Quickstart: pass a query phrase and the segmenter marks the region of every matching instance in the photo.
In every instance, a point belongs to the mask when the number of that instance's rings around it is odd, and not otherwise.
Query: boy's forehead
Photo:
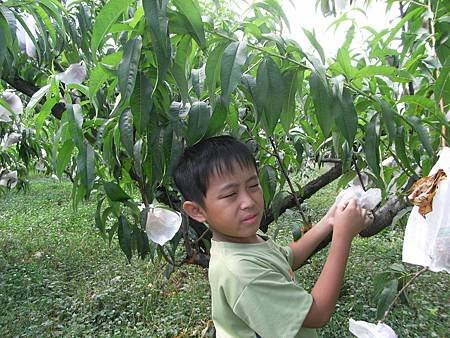
[[[247,179],[257,175],[256,169],[253,165],[249,166],[241,166],[238,162],[231,164],[232,171],[225,167],[220,170],[215,170],[209,174],[209,184],[220,185],[229,183],[229,181],[239,181],[243,179]]]

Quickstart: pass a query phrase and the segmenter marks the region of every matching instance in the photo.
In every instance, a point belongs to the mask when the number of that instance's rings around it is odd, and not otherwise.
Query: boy
[[[259,227],[264,211],[264,203],[254,157],[244,144],[229,136],[220,136],[205,140],[185,150],[178,163],[174,172],[175,183],[184,198],[183,209],[191,218],[208,224],[213,234],[210,253],[209,276],[212,299],[212,315],[217,337],[260,337],[267,338],[304,337],[317,337],[315,329],[324,326],[330,318],[339,294],[350,249],[352,238],[365,228],[366,212],[352,200],[348,204],[332,207],[325,217],[301,238],[287,247],[281,247],[260,231]],[[333,229],[333,235],[328,257],[323,269],[310,294],[297,284],[292,270],[300,267],[318,245]]]

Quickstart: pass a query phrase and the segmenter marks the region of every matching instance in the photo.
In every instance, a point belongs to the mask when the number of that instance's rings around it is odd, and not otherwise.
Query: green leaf
[[[430,135],[428,131],[424,126],[422,123],[420,118],[416,116],[407,116],[406,118],[407,120],[413,127],[416,131],[421,142],[421,143],[427,152],[432,158],[433,156],[433,152]]]
[[[275,222],[278,218],[279,218],[283,204],[284,200],[290,195],[287,192],[283,191],[278,191],[280,192],[276,193],[272,201],[271,206]]]
[[[25,113],[29,115],[34,108],[47,93],[48,92],[50,88],[50,84],[47,84],[34,93],[27,105],[25,109]]]
[[[358,119],[357,114],[355,108],[353,104],[353,100],[352,96],[350,92],[347,88],[343,88],[342,96],[338,96],[336,99],[336,104],[334,108],[335,115],[334,117],[336,125],[339,131],[344,137],[347,141],[350,146],[352,145],[356,134],[358,123]]]
[[[120,215],[118,222],[118,238],[120,247],[125,254],[129,262],[131,262],[130,261],[132,257],[132,242],[131,244],[132,236],[132,232],[130,228],[129,224],[126,218],[122,215]]]
[[[141,72],[139,72],[136,78],[136,82],[134,90],[131,96],[130,102],[130,106],[133,117],[133,122],[135,126],[137,131],[142,135],[148,127],[151,121],[151,116],[154,109],[153,105],[152,94],[153,89],[149,79],[148,79],[146,75]]]
[[[406,103],[410,105],[415,105],[420,106],[431,111],[435,110],[435,104],[432,99],[419,95],[405,95],[400,98],[398,102],[401,103]]]
[[[380,166],[379,143],[380,138],[377,132],[378,115],[374,115],[371,119],[367,125],[366,130],[365,138],[364,147],[366,158],[367,163],[369,167],[376,176],[380,176]]]
[[[97,205],[95,216],[95,223],[97,228],[100,232],[103,237],[105,238],[106,233],[105,232],[105,224],[102,220],[101,214],[101,210],[102,204],[105,198],[106,197],[103,197],[98,200]]]
[[[213,136],[220,132],[225,126],[226,117],[228,112],[226,107],[222,100],[218,100],[215,106],[211,117],[209,121],[207,131],[205,135],[205,138]]]
[[[290,127],[294,120],[295,116],[296,101],[295,98],[298,88],[297,71],[296,69],[292,69],[283,73],[283,81],[285,90],[284,93],[284,102],[280,119],[284,129],[287,133],[289,131]]]
[[[201,12],[197,0],[173,0],[174,4],[177,8],[187,19],[194,33],[193,36],[200,48],[205,49],[206,47],[205,33],[204,31],[203,24],[201,16]]]
[[[83,147],[78,149],[79,151],[77,158],[77,177],[79,178],[81,185],[85,190],[85,195],[88,197],[93,187],[94,183],[95,175],[94,176],[95,170],[95,156],[93,148],[88,142],[84,142]]]
[[[300,139],[294,143],[294,147],[296,151],[296,159],[299,166],[301,166],[303,161],[303,157],[304,147],[302,142]]]
[[[318,52],[322,62],[322,64],[325,64],[325,57],[323,49],[317,40],[315,36],[315,33],[313,29],[313,32],[311,32],[306,29],[303,28],[303,31],[308,39],[312,45],[317,51]]]
[[[188,145],[192,145],[201,140],[207,130],[210,117],[210,108],[205,102],[199,101],[195,101],[192,105],[189,111],[188,118],[188,128],[186,132],[186,136]]]
[[[355,68],[351,65],[351,61],[348,49],[344,48],[340,48],[338,51],[336,61],[338,62],[342,69],[345,76],[348,80],[352,79],[355,72]]]
[[[220,75],[221,63],[223,53],[228,44],[221,43],[216,46],[209,55],[206,62],[205,71],[206,78],[205,81],[209,94],[210,98],[213,98],[216,87],[217,82]]]
[[[143,141],[144,140],[140,139],[135,143],[133,151],[134,163],[134,171],[141,181],[143,180],[142,161],[142,151]]]
[[[95,23],[93,28],[91,44],[91,51],[94,59],[96,59],[96,53],[100,48],[103,41],[112,25],[113,25],[124,11],[127,10],[132,0],[109,0],[103,7],[98,14],[95,19]]]
[[[122,96],[122,100],[126,102],[130,97],[134,89],[139,63],[140,56],[142,45],[142,40],[140,36],[132,39],[127,42],[124,48],[125,48],[124,54],[118,68],[118,83],[120,92]]]
[[[380,295],[378,300],[377,313],[377,320],[380,320],[384,315],[390,304],[394,299],[397,292],[398,285],[398,281],[397,279],[393,279],[393,280],[388,281],[385,285]]]
[[[192,85],[194,89],[196,95],[199,100],[200,98],[203,90],[205,78],[205,69],[206,68],[202,67],[198,69],[192,69],[191,76]]]
[[[69,127],[70,133],[73,139],[76,146],[80,151],[84,146],[84,139],[82,130],[83,118],[81,110],[81,106],[78,104],[68,104],[66,106],[68,117]]]
[[[386,76],[390,78],[394,77],[396,74],[397,69],[393,67],[387,66],[380,66],[370,65],[358,70],[355,74],[355,78],[358,79],[367,78],[371,78],[378,75],[382,76]]]
[[[65,141],[61,148],[59,150],[57,156],[56,165],[55,172],[56,170],[56,174],[60,179],[62,176],[62,174],[65,168],[68,164],[71,158],[74,147],[74,145],[73,141],[69,139],[69,140]]]
[[[130,196],[126,194],[124,190],[117,184],[114,182],[106,182],[103,184],[105,192],[109,199],[114,202],[124,202],[130,199]]]
[[[186,67],[192,47],[191,44],[191,40],[188,36],[184,36],[181,40],[177,46],[175,59],[171,69],[171,73],[175,80],[179,89],[183,102],[186,103],[190,101],[189,96],[188,89],[188,81],[186,77]]]
[[[158,84],[163,82],[165,78],[171,62],[171,46],[168,31],[168,25],[167,8],[168,0],[145,0],[143,4],[146,22],[149,27],[152,44],[152,49],[155,53],[158,67],[157,70],[157,82]]]
[[[407,137],[403,126],[399,126],[397,129],[395,141],[395,152],[397,156],[400,160],[402,164],[412,172],[414,173],[415,171],[412,167],[409,159],[406,152],[406,148],[405,143],[406,137]]]
[[[120,116],[119,124],[120,136],[121,141],[125,148],[129,156],[133,156],[134,139],[133,126],[133,116],[130,110],[126,109]]]
[[[263,195],[266,207],[269,206],[275,193],[277,185],[277,177],[275,169],[271,166],[266,165],[261,168],[259,174],[259,178],[261,186],[263,191]]]
[[[396,131],[397,129],[395,121],[395,117],[396,113],[393,109],[386,101],[382,99],[378,99],[377,101],[378,101],[381,107],[381,111],[384,123],[386,127],[389,137],[389,143],[391,144],[396,138]]]
[[[267,58],[262,61],[258,68],[256,80],[256,96],[257,110],[259,110],[262,120],[262,125],[268,135],[272,135],[281,113],[283,105],[284,89],[283,79],[280,71],[276,63],[271,58]]]
[[[135,238],[137,246],[137,250],[140,257],[143,260],[150,251],[149,240],[146,233],[141,229],[136,229],[133,231],[133,235]]]
[[[222,96],[226,105],[228,105],[231,94],[240,82],[242,74],[242,68],[246,61],[247,57],[246,46],[246,42],[233,42],[225,48],[222,58],[221,63],[221,71],[220,76],[221,84]]]
[[[7,48],[6,35],[4,32],[2,25],[0,25],[0,77],[2,74],[2,67],[4,59],[6,54]],[[1,21],[3,21],[1,17],[0,20]]]
[[[42,128],[44,122],[51,113],[51,111],[54,105],[58,103],[56,99],[57,98],[51,98],[46,100],[44,104],[41,108],[38,114],[35,116],[36,130],[37,131],[39,132]]]
[[[309,81],[311,94],[314,105],[316,116],[320,127],[322,131],[325,138],[329,136],[331,131],[333,119],[333,111],[332,107],[333,99],[331,95],[329,86],[328,82],[324,82],[324,80],[322,76],[316,72],[312,72]]]
[[[435,101],[438,106],[441,99],[444,101],[445,108],[450,102],[449,94],[450,92],[450,56],[447,56],[446,60],[435,83],[434,94]]]
[[[101,87],[108,79],[110,76],[100,63],[98,63],[92,71],[90,75],[89,82],[89,96],[91,100],[94,100],[96,96],[97,92]]]

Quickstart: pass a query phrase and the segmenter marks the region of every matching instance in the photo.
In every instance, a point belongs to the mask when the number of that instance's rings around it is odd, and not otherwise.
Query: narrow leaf
[[[336,104],[334,108],[335,116],[334,115],[336,125],[339,131],[344,137],[347,141],[350,146],[352,145],[356,134],[358,122],[357,114],[355,108],[353,104],[353,99],[351,94],[348,89],[344,88],[343,92],[341,97],[336,97]]]
[[[242,75],[242,68],[246,61],[247,57],[246,46],[246,42],[234,42],[227,46],[222,57],[221,64],[221,72],[220,76],[221,80],[222,97],[224,98],[226,104],[228,104],[230,96],[239,83]]]
[[[175,59],[171,69],[171,72],[176,82],[180,92],[183,102],[186,103],[190,101],[189,97],[188,88],[188,82],[186,76],[186,67],[190,53],[192,48],[191,43],[191,38],[188,36],[184,36],[181,40],[177,46]]]
[[[132,238],[132,232],[130,228],[129,224],[126,218],[122,215],[120,215],[119,220],[118,232],[118,236],[119,244],[122,250],[125,254],[129,262],[131,262],[130,261],[132,257],[132,246],[131,242]]]
[[[139,36],[128,41],[125,46],[125,51],[122,59],[119,65],[118,70],[118,83],[122,98],[125,102],[129,99],[134,89],[139,62],[142,44],[142,40],[140,36]]]
[[[86,196],[88,197],[92,189],[94,184],[95,162],[95,156],[93,148],[88,142],[83,142],[84,146],[80,149],[77,157],[77,175],[80,181],[82,187],[84,187]]]
[[[325,64],[325,55],[323,49],[317,40],[315,36],[315,31],[311,32],[306,29],[303,28],[303,31],[308,39],[312,45],[317,51],[318,52],[320,57],[323,64]]]
[[[109,0],[100,11],[98,15],[96,16],[92,34],[91,47],[91,51],[94,59],[96,59],[96,53],[100,48],[103,41],[112,25],[116,22],[120,15],[127,9],[131,2],[131,0]]]
[[[188,127],[186,132],[186,136],[188,145],[193,145],[203,137],[207,129],[210,118],[210,108],[205,102],[199,101],[195,101],[192,105],[189,111],[188,118]]]
[[[272,135],[280,116],[283,104],[284,85],[281,73],[276,63],[271,58],[267,58],[259,65],[256,80],[256,94],[257,108],[260,112],[262,119],[262,125],[268,135]]]
[[[57,155],[56,166],[55,170],[58,177],[61,178],[64,170],[68,164],[71,158],[73,149],[74,149],[74,145],[73,141],[69,139],[65,142],[64,143],[59,150]]]
[[[368,124],[366,130],[364,148],[366,156],[366,160],[369,167],[376,176],[379,176],[380,172],[380,166],[379,143],[379,136],[377,132],[378,116],[374,115]]]
[[[27,105],[25,110],[26,114],[29,114],[40,101],[47,93],[48,92],[50,88],[50,84],[47,84],[34,93]]]
[[[149,27],[152,44],[152,49],[155,53],[158,66],[157,70],[158,84],[163,82],[165,78],[171,62],[171,46],[168,31],[168,23],[167,10],[168,0],[145,0],[143,4],[146,22]]]
[[[113,182],[106,182],[102,185],[104,185],[104,189],[106,194],[110,200],[116,202],[124,202],[130,199],[130,196],[126,194],[124,190],[117,184]]]
[[[297,76],[297,69],[287,70],[283,75],[283,81],[285,90],[284,97],[284,102],[282,111],[280,119],[282,124],[285,131],[288,132],[293,121],[294,121],[295,115],[296,102],[295,98],[297,91],[298,87]]]
[[[205,32],[204,31],[203,24],[201,16],[201,12],[197,0],[173,0],[174,4],[177,8],[187,19],[194,33],[193,36],[197,43],[202,49],[206,48]]]
[[[398,281],[397,279],[393,279],[386,283],[380,295],[378,300],[377,313],[377,318],[378,320],[382,318],[383,318],[385,312],[388,308],[390,304],[393,300],[394,299],[397,292],[398,285]]]
[[[385,100],[379,99],[378,101],[381,107],[381,111],[384,123],[386,127],[389,137],[389,143],[391,144],[396,138],[396,131],[397,129],[395,121],[395,117],[396,113],[395,112],[392,108]]]
[[[266,165],[260,169],[259,176],[261,187],[263,191],[263,195],[266,207],[270,204],[275,193],[277,184],[276,176],[276,172],[274,168]]]
[[[125,148],[129,156],[133,157],[133,147],[134,143],[133,128],[133,117],[131,112],[128,108],[121,114],[119,122],[120,137],[121,141]]]
[[[433,157],[433,152],[430,135],[428,131],[424,126],[421,121],[419,117],[415,116],[407,116],[406,118],[416,131],[421,142],[423,146],[427,152],[430,156],[431,157]]]
[[[151,120],[151,116],[153,109],[152,91],[153,91],[152,85],[146,75],[140,72],[139,72],[136,79],[135,87],[130,100],[130,106],[133,117],[133,122],[138,132],[142,135],[145,131],[149,124]]]
[[[322,131],[325,138],[327,138],[330,134],[333,120],[332,105],[333,99],[331,95],[329,86],[328,82],[324,82],[320,75],[316,72],[312,72],[309,81],[311,94],[314,105],[316,116],[320,127]]]
[[[228,112],[226,107],[222,100],[218,100],[218,101],[215,106],[211,117],[209,121],[207,131],[205,137],[210,137],[215,135],[221,131],[224,128],[227,115]]]
[[[450,103],[449,99],[450,87],[450,57],[447,56],[446,60],[435,83],[434,96],[436,105],[439,105],[440,100],[443,99],[444,101],[444,105],[446,106]]]

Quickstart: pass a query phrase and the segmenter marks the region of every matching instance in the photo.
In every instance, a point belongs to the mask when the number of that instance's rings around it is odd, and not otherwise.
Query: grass
[[[70,197],[71,185],[67,182],[60,183],[44,177],[37,177],[32,180],[30,192],[26,194],[11,192],[0,198],[0,337],[52,336],[151,337],[199,337],[210,319],[210,296],[206,270],[195,266],[184,266],[176,270],[168,281],[163,276],[165,267],[163,262],[152,263],[134,258],[129,265],[115,240],[111,247],[96,234],[93,218],[95,207],[95,201],[82,204],[76,212],[71,209]],[[352,250],[342,294],[331,322],[319,332],[324,337],[348,337],[348,318],[375,322],[376,305],[371,298],[372,278],[376,273],[383,272],[391,263],[400,262],[403,230],[400,226],[368,239],[356,239]],[[410,295],[415,307],[408,307],[402,304],[395,306],[387,321],[401,337],[447,337],[449,329],[449,279],[446,273],[429,273],[423,275],[412,285]],[[325,249],[297,273],[299,282],[307,289],[312,288],[326,257]],[[336,193],[330,186],[308,202],[307,209],[314,215],[323,214]],[[276,240],[282,243],[288,243],[290,225],[299,221],[295,212],[286,214],[277,222],[281,229]],[[416,267],[407,267],[413,272]]]

